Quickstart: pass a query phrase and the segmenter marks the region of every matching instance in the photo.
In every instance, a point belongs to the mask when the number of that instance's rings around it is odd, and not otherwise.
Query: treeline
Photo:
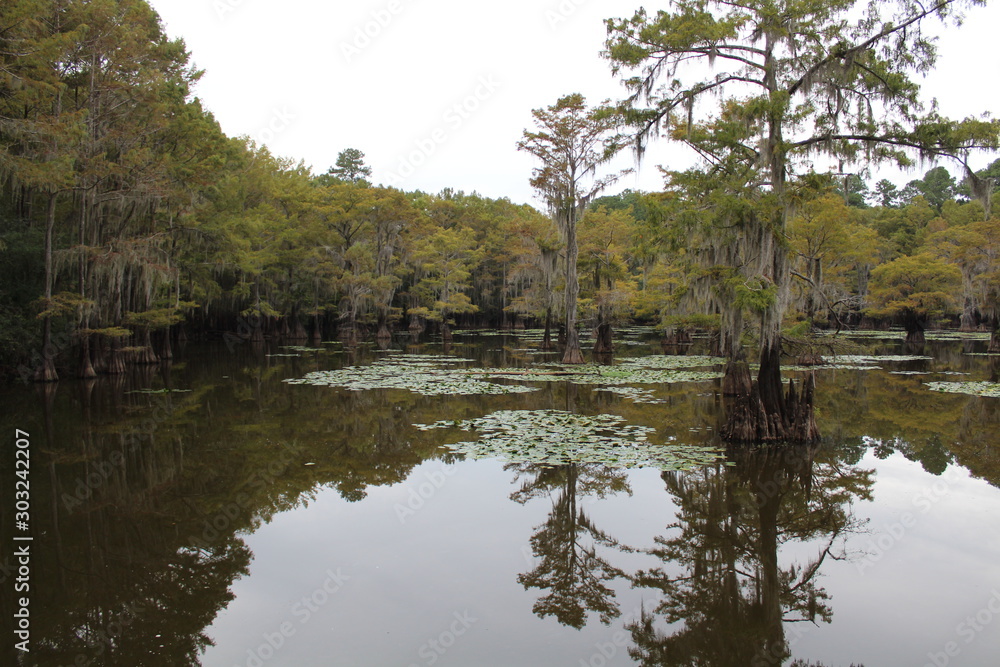
[[[0,352],[5,369],[54,380],[57,364],[86,377],[98,372],[121,372],[124,362],[147,362],[170,354],[170,332],[240,332],[248,337],[353,335],[361,329],[384,335],[405,315],[415,327],[432,320],[446,324],[456,316],[476,314],[475,323],[500,324],[506,315],[513,255],[521,237],[543,227],[546,219],[530,207],[458,193],[407,193],[366,183],[361,152],[347,149],[330,172],[315,177],[304,165],[275,157],[246,138],[229,138],[190,92],[201,73],[192,69],[183,41],[168,39],[156,14],[143,0],[111,0],[99,3],[18,0],[0,6],[0,238],[2,257],[0,304]]]
[[[375,336],[385,341],[393,329],[435,327],[446,337],[452,326],[511,326],[528,319],[551,330],[562,317],[560,293],[565,284],[565,241],[549,217],[526,205],[450,191],[431,194],[374,186],[360,150],[346,148],[326,174],[272,154],[245,138],[228,138],[190,90],[201,74],[192,68],[183,41],[168,38],[156,14],[143,0],[88,2],[13,0],[0,7],[0,363],[7,373],[51,381],[61,374],[121,373],[125,363],[147,363],[170,355],[171,338],[190,334],[294,339]],[[790,319],[822,326],[903,324],[917,337],[924,327],[948,321],[968,328],[997,323],[1000,284],[1000,225],[989,210],[996,162],[966,191],[941,167],[900,190],[884,180],[865,193],[859,179],[812,176],[795,183],[796,212],[787,233],[796,276]],[[580,314],[584,324],[608,333],[612,324],[633,320],[663,323],[678,342],[693,328],[721,329],[722,303],[752,303],[768,296],[768,285],[751,284],[732,269],[736,255],[752,247],[712,219],[732,202],[712,201],[694,174],[672,174],[663,193],[626,193],[593,201],[579,225]]]
[[[905,328],[910,342],[921,342],[928,327],[955,327],[964,330],[989,329],[994,332],[991,350],[1000,350],[996,333],[1000,311],[1000,220],[993,215],[991,203],[1000,172],[1000,160],[960,183],[941,165],[901,188],[884,179],[871,188],[859,177],[811,174],[790,183],[791,212],[785,238],[793,281],[785,321],[786,330],[806,332],[813,327],[832,329],[897,326]],[[642,208],[647,218],[646,233],[657,242],[657,262],[650,279],[669,296],[663,319],[682,338],[686,329],[705,323],[707,313],[727,311],[725,304],[742,304],[745,314],[760,310],[761,304],[775,300],[777,291],[765,276],[748,277],[736,268],[753,262],[755,226],[731,224],[734,215],[745,221],[764,217],[764,204],[711,191],[706,173],[669,173],[666,192],[645,196]],[[968,181],[978,184],[977,197],[970,190]]]

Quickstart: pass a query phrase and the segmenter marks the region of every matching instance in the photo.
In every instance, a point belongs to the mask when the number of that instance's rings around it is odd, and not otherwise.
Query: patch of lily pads
[[[694,382],[714,380],[723,377],[722,372],[672,369],[641,368],[635,365],[623,365],[607,366],[590,364],[578,365],[547,364],[526,369],[520,368],[496,369],[469,369],[468,373],[487,377],[493,379],[502,379],[523,382],[570,382],[575,384],[619,386],[633,384],[669,384],[681,382]]]
[[[440,421],[433,424],[415,424],[420,430],[455,428],[478,433],[480,439],[444,445],[470,458],[497,458],[514,463],[532,463],[551,466],[592,463],[617,468],[653,467],[663,470],[690,470],[714,463],[721,458],[720,452],[712,448],[686,445],[673,441],[667,444],[652,444],[647,439],[656,430],[649,427],[627,424],[621,416],[604,414],[590,416],[551,410],[511,410],[495,412],[480,418],[458,421]]]
[[[653,390],[633,387],[621,386],[612,386],[608,387],[600,387],[594,390],[613,393],[629,399],[636,403],[647,404],[662,404],[667,402],[663,399],[655,397]]]
[[[950,393],[959,393],[987,397],[1000,398],[1000,383],[984,381],[974,381],[972,382],[935,382],[925,383],[932,391],[936,391]]]
[[[456,368],[446,366],[472,361],[455,357],[443,356],[398,354],[366,366],[350,366],[342,369],[310,372],[302,378],[283,380],[287,384],[337,387],[353,391],[381,389],[401,389],[427,396],[458,395],[493,395],[531,392],[537,389],[521,385],[510,385],[487,382],[471,376]]]
[[[179,393],[188,393],[194,391],[191,389],[175,389],[164,388],[160,389],[142,389],[129,391],[125,394],[156,394]]]
[[[700,355],[654,355],[641,357],[627,357],[620,360],[620,366],[632,367],[666,369],[697,368],[712,367],[724,364],[725,358]]]
[[[797,365],[783,367],[783,370],[794,371],[837,370],[879,370],[883,368],[879,364],[886,363],[933,360],[934,357],[918,355],[834,355],[823,357],[823,363],[809,366]]]

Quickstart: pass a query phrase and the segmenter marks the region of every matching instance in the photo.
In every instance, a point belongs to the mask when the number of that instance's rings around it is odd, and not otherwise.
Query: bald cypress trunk
[[[584,364],[584,359],[580,347],[579,337],[577,329],[577,306],[579,291],[579,282],[577,265],[578,259],[578,247],[576,231],[576,222],[574,218],[566,225],[567,259],[565,300],[566,318],[566,343],[562,363],[567,364]]]
[[[53,275],[53,239],[58,192],[50,192],[48,198],[46,214],[44,245],[45,299],[47,310],[51,307],[54,276]],[[51,323],[51,317],[47,316],[43,320],[41,362],[34,375],[34,380],[40,382],[51,382],[59,380],[54,361],[55,351],[52,344]]]

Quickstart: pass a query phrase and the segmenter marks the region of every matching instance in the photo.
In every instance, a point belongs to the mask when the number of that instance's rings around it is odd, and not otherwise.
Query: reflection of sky
[[[607,644],[644,598],[648,602],[654,594],[614,582],[624,618],[605,628],[593,616],[581,632],[531,613],[539,590],[525,591],[516,578],[532,567],[529,537],[546,518],[552,504],[545,496],[522,505],[511,501],[513,474],[494,461],[461,462],[414,514],[401,523],[397,508],[444,466],[432,460],[416,468],[406,483],[369,489],[366,500],[349,504],[331,490],[324,490],[306,507],[281,515],[246,539],[255,556],[249,576],[232,585],[237,597],[206,632],[218,644],[204,655],[203,665],[247,665],[249,649],[265,643],[262,637],[289,622],[295,633],[264,665],[427,665],[434,656],[438,665],[576,665],[589,662],[600,644]],[[1000,491],[961,472],[935,478],[897,454],[882,462],[868,455],[858,466],[877,469],[874,503],[860,502],[853,508],[858,519],[870,519],[870,532],[849,537],[848,551],[856,555],[909,510],[917,522],[859,576],[860,562],[826,560],[818,583],[830,594],[834,617],[831,625],[788,627],[794,655],[832,665],[863,663],[870,666],[923,665],[929,652],[942,651],[948,641],[958,642],[961,653],[951,665],[986,665],[1000,652],[1000,619],[968,645],[955,629],[964,618],[986,607],[994,589],[1000,590],[1000,566],[995,563],[1000,541],[995,519],[1000,513]],[[631,496],[621,494],[604,499],[580,498],[578,504],[598,528],[631,547],[648,547],[674,518],[675,509],[657,470],[630,472]],[[337,568],[350,579],[305,624],[300,598],[314,593]],[[426,642],[443,637],[464,611],[477,620],[443,653],[435,652]],[[600,551],[601,555],[628,572],[652,563],[647,556]],[[803,563],[815,556],[817,542],[783,548],[781,561]],[[923,512],[917,494],[946,479],[947,490]],[[632,664],[623,649],[606,664]]]
[[[822,584],[831,596],[834,619],[830,626],[804,632],[793,654],[845,665],[853,661],[868,665],[919,666],[929,662],[928,653],[943,652],[947,642],[957,642],[960,654],[949,660],[951,665],[994,665],[1000,652],[1000,616],[969,644],[955,629],[966,617],[986,607],[995,591],[1000,591],[1000,528],[995,517],[1000,516],[1000,491],[984,481],[970,477],[964,469],[951,467],[938,478],[896,453],[882,462],[869,453],[858,466],[877,469],[873,503],[865,502],[854,505],[857,519],[869,519],[868,534],[852,535],[848,544],[849,553],[866,550],[872,555],[869,560],[829,561],[824,564]],[[880,559],[870,543],[889,545]],[[912,514],[911,527],[898,531],[906,513]]]

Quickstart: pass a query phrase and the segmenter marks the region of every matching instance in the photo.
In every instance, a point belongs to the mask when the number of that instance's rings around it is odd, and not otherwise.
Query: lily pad
[[[381,389],[403,389],[426,396],[456,395],[488,395],[536,392],[536,388],[519,385],[507,385],[484,381],[470,376],[461,370],[443,366],[471,361],[462,358],[424,355],[405,355],[399,354],[366,366],[354,366],[336,370],[310,372],[303,378],[283,380],[288,384],[338,387],[354,391]]]
[[[129,391],[125,394],[154,394],[177,393],[188,393],[194,391],[191,389],[174,389],[165,388],[161,389],[142,389]]]
[[[594,391],[603,391],[617,394],[630,399],[635,403],[650,404],[663,404],[667,402],[663,399],[657,398],[653,395],[653,390],[633,387],[599,387]]]
[[[951,393],[959,393],[996,398],[1000,398],[1000,383],[984,381],[972,382],[945,382],[936,382],[924,383],[933,391],[937,391]]]
[[[510,462],[555,465],[594,463],[616,468],[654,467],[663,470],[690,470],[714,463],[722,457],[719,451],[709,447],[684,445],[672,440],[666,444],[651,444],[647,439],[656,430],[652,428],[627,424],[621,416],[604,414],[589,416],[560,411],[544,410],[538,411],[516,410],[496,412],[481,418],[459,421],[443,421],[428,425],[416,424],[419,429],[456,428],[479,433],[479,440],[444,445],[454,451],[472,458],[499,458]]]

